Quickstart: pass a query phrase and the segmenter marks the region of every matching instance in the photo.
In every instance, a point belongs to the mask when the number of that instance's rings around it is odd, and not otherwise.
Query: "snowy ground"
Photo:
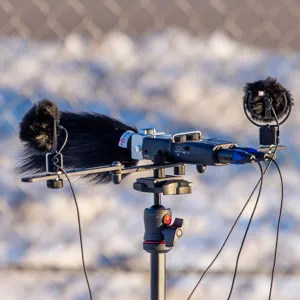
[[[285,207],[279,244],[277,270],[289,275],[276,275],[273,299],[288,300],[299,299],[300,242],[299,165],[299,132],[300,114],[298,106],[300,71],[300,55],[296,53],[273,53],[235,43],[219,32],[204,41],[174,28],[133,41],[119,32],[108,34],[101,44],[70,35],[63,43],[34,42],[17,38],[1,38],[0,43],[0,135],[1,143],[0,164],[0,224],[1,228],[0,261],[0,292],[4,299],[88,299],[82,273],[45,271],[50,267],[75,268],[81,266],[75,208],[68,187],[58,191],[48,190],[43,183],[25,184],[20,182],[20,176],[12,172],[20,146],[17,133],[19,120],[34,102],[44,97],[57,101],[61,108],[76,111],[85,110],[106,113],[141,127],[155,126],[159,131],[174,132],[190,130],[201,130],[203,135],[229,139],[243,145],[258,146],[258,129],[248,122],[242,110],[242,89],[244,84],[271,75],[292,91],[296,103],[290,118],[281,129],[281,142],[290,149],[277,155],[285,180]],[[143,209],[151,205],[151,197],[131,190],[136,175],[126,178],[121,186],[91,186],[75,181],[82,218],[86,260],[88,265],[100,271],[91,274],[92,287],[96,299],[148,299],[148,255],[142,251],[143,224]],[[224,168],[210,168],[200,177],[191,166],[186,178],[194,182],[194,193],[188,196],[164,197],[163,203],[173,209],[173,215],[185,219],[185,235],[167,257],[168,270],[186,271],[186,275],[170,275],[168,283],[168,299],[186,299],[198,277],[188,270],[204,270],[214,256],[259,177],[258,169],[253,166],[232,166]],[[244,272],[261,272],[256,276],[238,276],[237,283],[232,299],[266,299],[269,286],[280,194],[279,180],[275,168],[271,168],[265,183],[260,203],[241,258],[239,269]],[[226,299],[237,253],[246,224],[251,212],[249,208],[213,270],[230,272],[223,275],[208,276],[199,288],[195,299]],[[30,268],[45,268],[44,271],[5,271],[9,266],[18,264]],[[115,269],[119,267],[137,270],[128,274]]]

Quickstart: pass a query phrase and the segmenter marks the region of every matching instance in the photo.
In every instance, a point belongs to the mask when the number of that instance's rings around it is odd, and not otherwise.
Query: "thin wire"
[[[267,98],[271,107],[273,113],[275,118],[275,120],[277,127],[277,139],[276,146],[274,152],[272,156],[272,160],[270,159],[268,166],[268,168],[275,157],[278,147],[279,143],[279,137],[280,127],[276,112],[275,111],[273,106],[269,98]]]
[[[232,283],[231,287],[227,300],[229,300],[233,291],[235,281],[238,267],[239,260],[244,244],[253,218],[259,201],[263,184],[263,176],[264,176],[262,167],[260,163],[261,162],[256,161],[258,164],[260,168],[261,174],[261,181],[259,190],[257,198],[251,215],[242,241],[238,254],[235,267]]]
[[[193,290],[187,299],[188,300],[190,300],[195,291],[204,277],[208,271],[212,266],[217,259],[220,254],[225,246],[230,236],[234,229],[242,214],[246,208],[252,197],[257,187],[262,180],[262,177],[267,171],[271,162],[271,160],[266,168],[253,190],[245,204],[239,214],[229,232],[227,236],[220,249],[212,261],[203,273]]]
[[[55,163],[53,163],[58,169],[59,170],[63,172],[67,179],[72,192],[73,198],[75,203],[77,215],[78,225],[80,244],[81,252],[82,264],[85,277],[88,288],[90,300],[93,300],[92,293],[87,273],[84,256],[83,242],[81,224],[80,214],[77,199],[72,185],[69,177],[66,172],[62,167]],[[68,138],[68,132],[62,125],[61,127],[65,132],[66,133],[65,140],[62,146],[59,151],[58,151],[54,157],[55,158],[64,148],[67,142]]]
[[[248,204],[257,188],[260,183],[261,183],[262,177],[258,180],[258,181],[254,188],[245,204],[234,223],[229,232],[219,251],[218,252],[215,257],[203,273],[191,293],[187,299],[188,300],[190,300],[195,291],[204,277],[208,271],[212,266],[222,251],[226,244],[229,238],[237,223]],[[270,158],[265,170],[264,169],[263,176],[264,176],[269,169],[276,154],[278,149],[279,143],[279,137],[278,139],[280,127],[276,112],[275,111],[272,104],[268,97],[269,103],[270,105],[275,118],[276,126],[277,124],[278,134],[275,149],[272,155],[272,159]]]
[[[61,148],[60,149],[53,158],[53,159],[55,158],[61,153],[65,146],[67,142],[68,138],[68,132],[64,127],[60,125],[60,128],[64,130],[66,135],[65,138],[65,140]]]
[[[231,287],[227,300],[229,300],[232,294],[233,289],[237,272],[240,255],[242,251],[250,226],[258,204],[261,192],[263,180],[261,177],[261,183],[257,199],[253,210],[249,221],[243,238],[239,252],[237,257],[235,269]],[[278,166],[274,159],[273,158],[275,155],[278,147],[279,141],[279,122],[275,111],[269,98],[267,98],[271,107],[272,111],[274,115],[277,127],[278,128],[276,145],[275,150],[272,156],[272,158],[269,158],[270,162],[274,162],[279,170]],[[275,249],[275,254],[274,258],[276,262],[277,246],[279,231],[279,227],[277,227],[277,233]],[[273,273],[275,269],[273,269],[271,277],[271,282],[270,291],[271,293],[273,282]],[[261,171],[262,177],[264,176],[264,174],[262,170],[261,164],[257,161],[260,167]],[[279,225],[277,226],[280,226],[281,213],[282,209],[281,207],[279,217]],[[273,263],[273,268],[275,268],[274,261]],[[269,300],[270,300],[270,293],[269,295]],[[270,164],[267,165],[270,166]]]
[[[253,210],[249,221],[243,238],[239,252],[237,258],[234,274],[230,291],[227,300],[229,300],[231,296],[233,289],[237,272],[240,255],[242,251],[244,243],[246,239],[254,214],[256,210],[257,205],[259,201],[260,196],[262,187],[263,179],[261,177],[261,183],[257,199]],[[279,141],[279,122],[275,111],[269,98],[267,98],[271,107],[272,111],[274,115],[277,127],[278,128],[276,145],[275,150],[272,156],[272,158],[269,158],[270,162],[267,167],[269,167],[271,162],[274,162],[278,169],[278,166],[274,159],[273,159],[276,153],[278,147]],[[275,254],[274,259],[276,260],[277,249],[277,245],[279,232],[279,227],[277,229],[277,233],[275,249]],[[273,273],[275,269],[273,269],[271,277],[271,282],[270,291],[271,293],[273,282]],[[262,176],[263,177],[264,175],[263,171],[262,170],[261,164],[257,161],[260,167]],[[282,208],[281,207],[279,218],[279,224],[278,226],[280,226],[281,213]],[[274,261],[273,263],[273,268],[275,268]],[[270,293],[269,295],[269,300],[270,300]]]
[[[284,188],[282,175],[279,167],[276,161],[271,158],[268,159],[272,160],[276,167],[278,171],[280,177],[281,185],[281,201],[278,219],[276,236],[276,240],[274,254],[274,258],[271,276],[271,283],[270,285],[269,298],[267,299],[271,300],[272,290],[274,277],[275,269],[277,254],[278,243],[279,237],[280,225],[282,214],[283,206],[284,192]]]
[[[90,300],[92,300],[93,299],[90,285],[89,281],[85,264],[84,254],[83,245],[82,231],[81,226],[81,222],[78,204],[76,196],[72,185],[69,177],[64,169],[59,166],[55,164],[59,169],[63,172],[67,179],[72,192],[73,198],[75,203],[77,214],[78,225],[80,242],[81,252],[81,254],[83,269],[86,281],[88,287]]]

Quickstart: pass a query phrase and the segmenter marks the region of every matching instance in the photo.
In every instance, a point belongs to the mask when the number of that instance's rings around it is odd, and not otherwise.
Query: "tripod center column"
[[[165,300],[166,298],[166,272],[165,274],[166,266],[166,254],[164,253],[152,252],[151,255],[151,300]]]

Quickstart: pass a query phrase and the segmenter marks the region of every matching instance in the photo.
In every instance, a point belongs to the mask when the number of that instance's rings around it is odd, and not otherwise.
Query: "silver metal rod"
[[[151,300],[165,300],[166,298],[166,255],[167,254],[163,253],[152,252],[151,255]]]
[[[66,172],[69,177],[80,176],[99,173],[108,172],[119,171],[123,174],[128,174],[138,172],[147,171],[153,169],[161,169],[174,167],[179,166],[184,164],[182,163],[168,163],[161,165],[156,165],[152,164],[148,165],[137,166],[125,168],[124,165],[118,166],[113,166],[109,165],[100,167],[88,168],[84,168],[71,170]],[[65,178],[65,175],[61,172],[57,173],[46,173],[38,174],[22,178],[22,182],[37,182],[50,180],[60,178]]]

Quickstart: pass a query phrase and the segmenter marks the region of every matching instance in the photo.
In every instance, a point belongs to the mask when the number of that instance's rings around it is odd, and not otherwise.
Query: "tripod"
[[[174,168],[176,176],[165,175],[165,169],[154,169],[154,177],[141,178],[137,179],[133,186],[135,190],[142,192],[153,193],[154,199],[154,205],[144,210],[144,221],[145,231],[144,236],[143,249],[150,254],[151,290],[151,300],[166,300],[166,255],[175,245],[176,240],[183,235],[183,219],[176,218],[171,226],[172,218],[172,213],[170,208],[165,208],[161,203],[161,194],[166,195],[188,194],[192,192],[192,183],[184,180],[179,175],[184,175],[185,171],[185,166],[179,166]]]
[[[144,223],[145,229],[143,247],[144,250],[150,253],[151,291],[151,300],[166,300],[166,254],[175,246],[176,240],[183,235],[183,219],[177,218],[176,217],[172,225],[172,213],[170,208],[165,208],[161,203],[161,195],[172,195],[187,194],[192,192],[192,183],[182,179],[181,175],[185,175],[185,165],[181,163],[166,163],[162,160],[156,160],[154,164],[139,166],[125,168],[120,162],[115,162],[111,165],[96,168],[71,170],[67,172],[69,177],[100,173],[101,172],[110,172],[112,180],[115,184],[119,184],[122,180],[122,176],[132,173],[153,170],[153,177],[138,178],[133,186],[134,189],[141,192],[152,193],[154,198],[154,203],[151,207],[144,210]],[[57,173],[35,175],[22,178],[22,182],[34,182],[47,181],[47,187],[54,189],[58,189],[63,187],[63,181],[65,174],[58,171]],[[165,175],[166,168],[174,168],[174,175]],[[198,165],[196,170],[202,174],[205,170],[205,166]]]

